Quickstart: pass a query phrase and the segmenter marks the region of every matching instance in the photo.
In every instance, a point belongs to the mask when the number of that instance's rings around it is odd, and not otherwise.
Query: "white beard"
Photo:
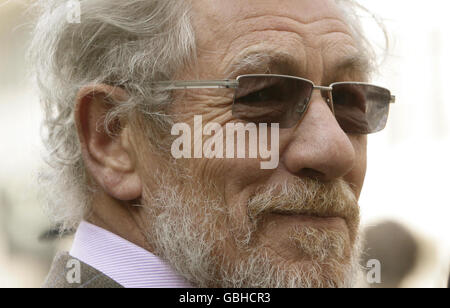
[[[220,193],[206,194],[205,187],[191,179],[184,179],[182,186],[167,182],[168,176],[160,174],[157,179],[161,189],[150,193],[144,189],[144,208],[148,215],[148,240],[155,249],[155,254],[161,257],[196,287],[251,287],[274,288],[335,287],[353,287],[361,270],[359,264],[360,247],[359,238],[355,230],[350,244],[347,236],[330,230],[307,227],[296,228],[290,236],[291,240],[307,258],[293,262],[286,262],[262,245],[251,243],[255,236],[255,227],[258,215],[253,216],[254,224],[233,229],[241,231],[238,236],[230,236],[231,225],[226,225],[230,215],[221,198],[211,198],[210,195],[220,196]],[[282,207],[283,202],[279,203],[280,199],[270,197],[271,189],[255,196],[248,204],[254,209],[259,205],[266,208]],[[296,189],[293,195],[291,185],[284,192],[282,200],[291,202],[293,198],[297,199],[302,192]],[[359,224],[359,213],[354,210],[350,216],[357,220],[353,224],[353,228]],[[344,192],[339,193],[338,197],[349,196],[350,187]],[[356,206],[344,197],[344,202],[339,203],[348,206]],[[315,198],[316,194],[309,193],[304,196]],[[336,189],[328,195],[336,196]],[[328,204],[335,204],[336,200],[329,200]],[[272,198],[263,205],[261,201]],[[215,188],[208,186],[209,192]],[[199,187],[205,189],[199,192]]]

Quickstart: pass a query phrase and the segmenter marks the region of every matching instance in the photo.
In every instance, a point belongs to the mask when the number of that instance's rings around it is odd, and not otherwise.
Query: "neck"
[[[119,236],[126,240],[151,252],[153,251],[145,237],[145,225],[142,219],[142,208],[133,206],[127,203],[116,200],[103,193],[100,193],[94,197],[93,202],[92,211],[86,220],[90,223],[102,228]]]

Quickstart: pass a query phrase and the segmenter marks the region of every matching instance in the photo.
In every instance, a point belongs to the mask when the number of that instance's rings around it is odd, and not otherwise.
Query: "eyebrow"
[[[240,75],[254,73],[274,73],[274,71],[281,73],[292,75],[296,75],[301,69],[301,62],[290,54],[279,52],[269,52],[259,51],[257,52],[251,52],[242,56],[230,66],[226,73],[229,79],[233,79]]]
[[[302,60],[294,57],[288,53],[278,52],[269,52],[259,51],[257,52],[251,52],[241,57],[230,66],[226,73],[228,79],[234,79],[240,75],[256,73],[276,73],[307,78],[304,75],[306,63],[302,62]],[[336,80],[340,77],[348,75],[360,77],[369,75],[371,71],[371,64],[368,58],[361,53],[346,56],[340,59],[334,64],[332,64],[329,76]]]
[[[360,53],[356,54],[350,55],[340,59],[331,67],[331,74],[334,79],[338,79],[340,77],[344,76],[359,77],[357,78],[363,77],[367,77],[371,73],[372,69],[372,65],[368,57],[363,54]]]

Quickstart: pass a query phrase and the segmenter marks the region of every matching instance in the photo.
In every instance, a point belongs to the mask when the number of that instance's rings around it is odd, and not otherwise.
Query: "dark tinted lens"
[[[255,123],[265,123],[270,124],[275,123],[279,123],[281,128],[290,128],[297,124],[302,117],[307,108],[312,93],[313,87],[312,83],[299,79],[286,77],[270,76],[243,76],[238,79],[239,85],[236,91],[233,107],[233,116],[239,119]]]
[[[346,133],[355,134],[368,134],[378,132],[385,128],[389,112],[389,108],[391,95],[389,90],[372,85],[345,83],[333,85],[332,95],[335,113],[336,118],[341,127]]]

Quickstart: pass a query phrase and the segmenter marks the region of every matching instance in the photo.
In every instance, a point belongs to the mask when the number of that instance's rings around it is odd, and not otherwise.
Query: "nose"
[[[311,177],[316,178],[322,181],[330,181],[334,179],[342,177],[351,171],[355,163],[355,150],[351,142],[346,133],[341,129],[328,105],[319,93],[313,94],[313,96],[309,107],[303,119],[294,129],[293,135],[289,143],[283,153],[281,159],[288,171],[293,174],[300,177]]]

